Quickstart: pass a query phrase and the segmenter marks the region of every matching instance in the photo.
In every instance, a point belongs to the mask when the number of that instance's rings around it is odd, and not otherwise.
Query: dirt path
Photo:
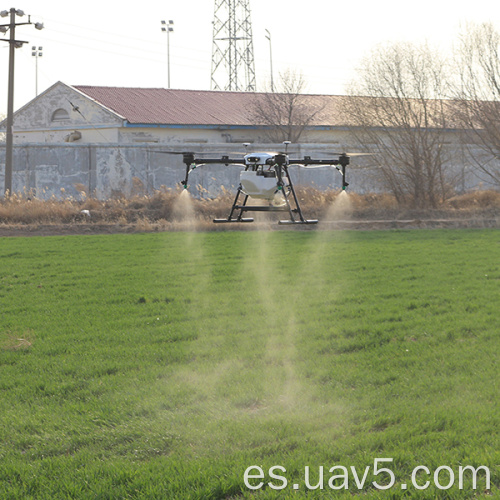
[[[395,229],[470,228],[500,228],[500,217],[484,218],[429,219],[385,220],[353,220],[321,221],[315,226],[290,225],[282,226],[277,223],[229,224],[219,224],[201,223],[195,230],[211,231],[234,230],[284,230],[292,228],[296,229],[319,230],[386,230]],[[0,225],[0,237],[52,236],[61,235],[87,235],[174,231],[190,229],[179,224],[170,226],[152,224],[147,228],[133,224],[124,224],[112,223],[106,224],[88,223],[82,224],[65,224]]]

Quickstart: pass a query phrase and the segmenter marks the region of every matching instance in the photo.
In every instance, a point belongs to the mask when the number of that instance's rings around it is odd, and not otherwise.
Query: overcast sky
[[[46,28],[40,32],[32,26],[17,27],[16,38],[30,42],[16,50],[15,89],[15,110],[35,97],[35,59],[32,55],[32,45],[43,47],[43,56],[38,59],[38,83],[39,93],[58,81],[73,85],[95,85],[149,87],[167,87],[167,35],[160,30],[161,19],[174,20],[174,32],[170,34],[171,88],[210,90],[213,0],[180,0],[173,2],[153,0],[131,3],[89,0],[78,2],[55,0],[22,0],[1,5],[0,10],[15,8],[23,10],[27,15],[17,20],[26,22],[28,13],[33,22],[42,21]],[[421,0],[417,2],[402,2],[398,0],[352,0],[341,2],[326,0],[250,0],[255,62],[258,91],[270,78],[269,42],[265,37],[265,29],[271,31],[274,75],[276,81],[279,73],[289,69],[302,73],[310,93],[341,94],[350,80],[355,77],[355,69],[361,59],[376,44],[389,41],[428,41],[446,51],[456,39],[462,25],[469,21],[492,21],[500,30],[500,4],[491,0]],[[0,114],[5,114],[7,107],[8,43],[0,41]],[[9,18],[0,18],[0,24],[7,23]],[[8,35],[0,35],[0,40],[7,39]]]

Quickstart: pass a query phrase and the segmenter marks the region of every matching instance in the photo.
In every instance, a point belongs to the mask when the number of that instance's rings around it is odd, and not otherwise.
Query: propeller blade
[[[218,164],[228,166],[237,166],[241,168],[246,166],[245,165],[242,161],[242,163],[237,163],[233,162],[225,164],[224,161],[216,160],[218,161],[208,161],[205,163],[196,163],[196,164],[191,170],[204,166]],[[203,159],[200,160],[203,162]]]
[[[322,152],[321,155],[331,155],[340,156],[344,155],[349,157],[364,156],[370,156],[376,154],[374,153],[351,153],[345,152],[341,153],[335,152]]]

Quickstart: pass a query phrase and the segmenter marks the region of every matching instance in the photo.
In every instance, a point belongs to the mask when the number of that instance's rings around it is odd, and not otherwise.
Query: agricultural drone
[[[188,181],[190,173],[198,167],[211,164],[218,164],[239,166],[243,169],[240,173],[240,182],[228,217],[223,219],[214,219],[214,223],[238,223],[253,222],[255,219],[242,216],[247,212],[288,212],[288,220],[279,220],[279,224],[318,224],[318,219],[305,219],[302,212],[292,181],[289,170],[290,165],[306,168],[333,167],[338,170],[342,177],[342,190],[347,189],[346,168],[350,162],[350,156],[345,153],[331,153],[337,158],[331,159],[314,159],[309,156],[305,156],[300,159],[291,158],[287,151],[290,141],[284,141],[285,152],[263,152],[249,153],[238,159],[223,155],[217,158],[198,158],[194,152],[175,153],[171,152],[163,152],[169,154],[181,154],[186,167],[184,179],[180,182],[184,188],[188,189]],[[264,200],[266,204],[248,205],[249,198]],[[248,148],[249,144],[245,142],[244,147]]]

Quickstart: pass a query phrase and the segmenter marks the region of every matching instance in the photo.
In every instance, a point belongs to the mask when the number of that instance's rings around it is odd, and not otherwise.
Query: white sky
[[[95,85],[153,87],[167,87],[167,35],[160,30],[160,20],[174,20],[174,31],[170,36],[171,88],[210,90],[212,40],[213,0],[195,0],[124,2],[87,0],[83,2],[55,0],[21,0],[16,4],[0,0],[0,11],[15,7],[31,15],[32,22],[43,21],[46,29],[39,31],[32,26],[17,27],[16,39],[30,41],[15,53],[15,110],[35,97],[35,59],[31,54],[33,45],[43,46],[43,56],[38,59],[38,87],[41,92],[59,80],[71,85]],[[388,41],[428,41],[446,51],[456,39],[462,23],[492,21],[500,30],[500,3],[489,0],[422,0],[410,3],[399,0],[347,0],[335,2],[330,0],[250,0],[256,73],[258,90],[270,79],[269,41],[265,38],[265,28],[271,32],[274,76],[276,82],[280,71],[291,69],[303,74],[309,93],[342,94],[346,83],[354,77],[357,63],[376,44]],[[0,115],[5,115],[7,107],[8,58],[8,43],[0,41]],[[0,19],[0,24],[8,23],[9,17]],[[17,19],[22,22],[28,20],[26,16]],[[0,35],[0,40],[7,39],[8,35]]]

